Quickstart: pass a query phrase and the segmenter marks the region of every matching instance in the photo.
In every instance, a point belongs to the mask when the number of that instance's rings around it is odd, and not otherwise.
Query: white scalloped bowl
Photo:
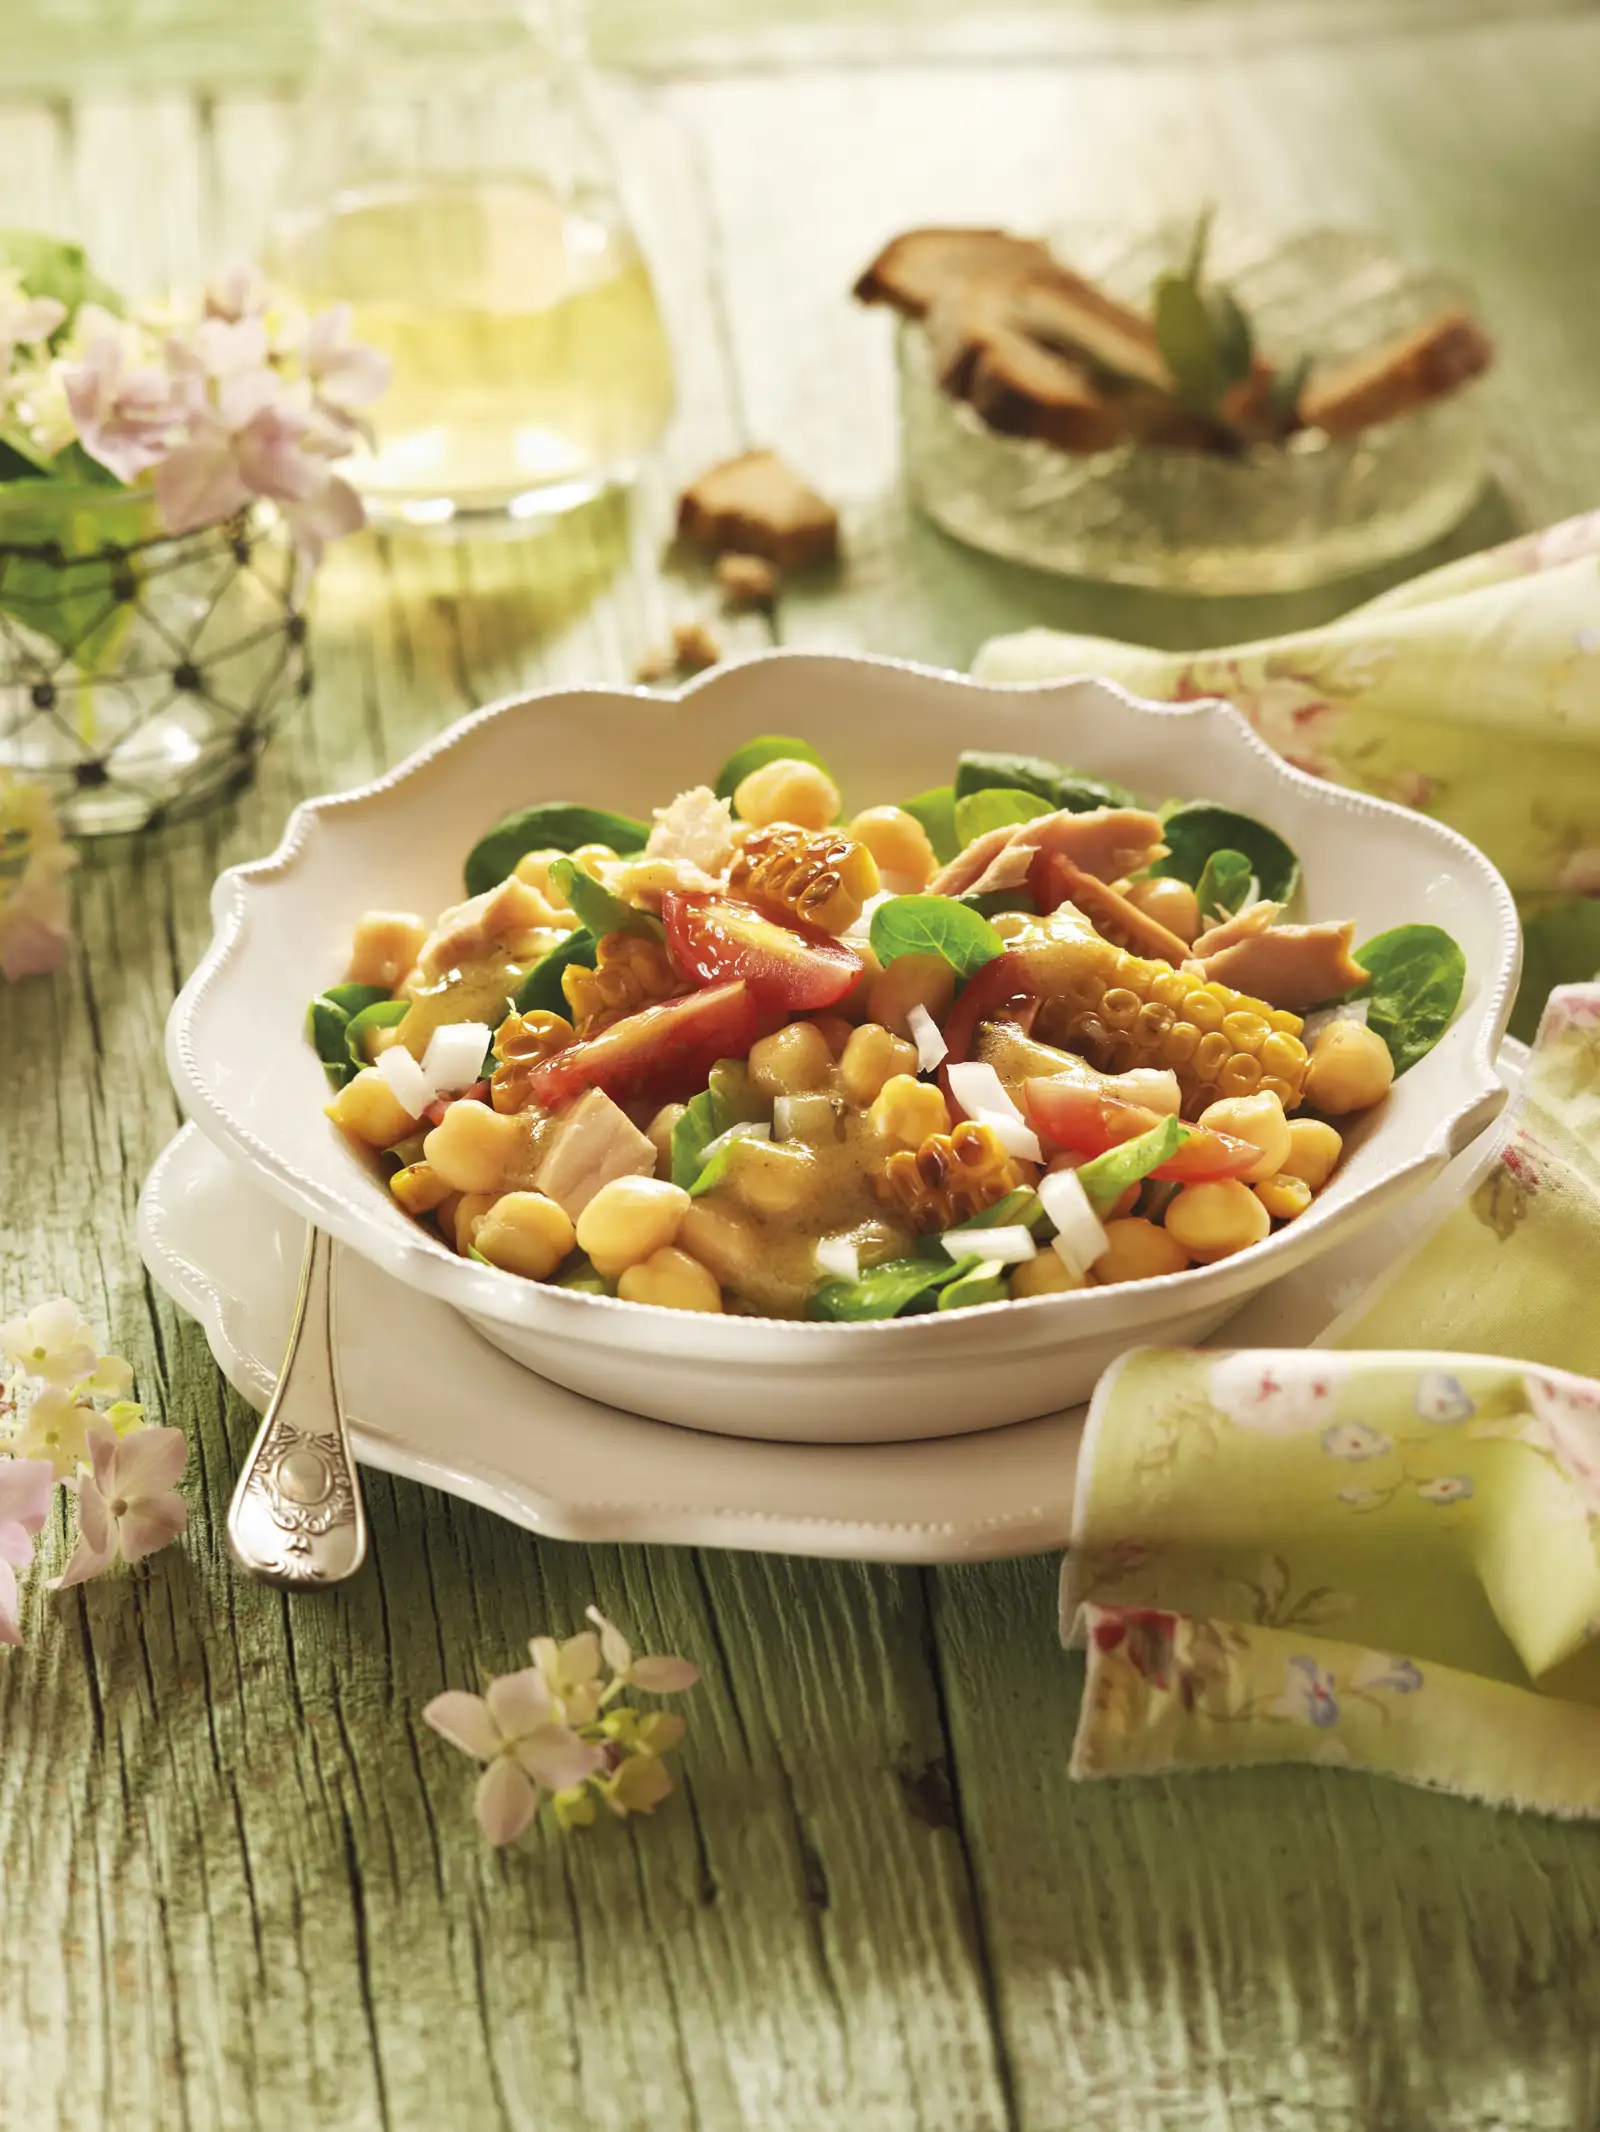
[[[272,859],[223,873],[213,889],[214,940],[174,1006],[166,1036],[170,1071],[184,1109],[206,1134],[292,1208],[407,1285],[452,1304],[491,1342],[539,1373],[588,1396],[662,1421],[734,1435],[827,1442],[886,1441],[978,1431],[1055,1410],[1087,1396],[1103,1367],[1132,1344],[1198,1341],[1246,1299],[1423,1185],[1492,1122],[1505,1097],[1492,1065],[1512,1001],[1521,946],[1511,895],[1486,859],[1456,834],[1416,814],[1321,783],[1287,766],[1224,704],[1146,705],[1101,680],[1001,687],[882,659],[778,652],[710,672],[670,699],[606,688],[549,691],[509,700],[469,716],[377,784],[300,807]],[[1356,919],[1358,941],[1402,921],[1434,921],[1462,943],[1469,971],[1461,1010],[1447,1035],[1350,1139],[1347,1160],[1308,1213],[1259,1247],[1212,1267],[1147,1282],[855,1327],[682,1313],[538,1286],[457,1257],[407,1217],[323,1115],[324,1077],[302,1034],[307,998],[342,974],[355,921],[372,906],[434,912],[459,897],[462,859],[484,830],[509,811],[540,799],[581,799],[641,814],[714,771],[742,740],[765,731],[807,736],[836,770],[850,810],[947,781],[961,748],[979,745],[1039,754],[1118,779],[1149,797],[1216,798],[1269,821],[1301,854],[1309,912]]]

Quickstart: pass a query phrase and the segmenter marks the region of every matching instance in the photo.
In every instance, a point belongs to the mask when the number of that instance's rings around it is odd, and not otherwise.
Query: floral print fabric
[[[1600,1815],[1600,1340],[1592,1275],[1600,1254],[1600,985],[1557,992],[1548,1008],[1523,1100],[1482,1184],[1420,1244],[1410,1261],[1334,1328],[1337,1350],[1134,1353],[1101,1380],[1083,1440],[1073,1546],[1063,1574],[1063,1630],[1086,1643],[1089,1679],[1072,1769],[1081,1777],[1279,1759],[1343,1763],[1549,1813]],[[1504,1348],[1500,1355],[1454,1352],[1459,1337]]]

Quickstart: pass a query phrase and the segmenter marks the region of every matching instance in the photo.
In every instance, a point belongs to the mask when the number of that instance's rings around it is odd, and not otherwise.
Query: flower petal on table
[[[538,1809],[538,1793],[533,1783],[515,1761],[501,1755],[480,1776],[475,1794],[474,1810],[480,1829],[490,1843],[499,1846],[512,1842],[529,1824]]]
[[[491,1761],[499,1752],[503,1741],[483,1698],[465,1691],[447,1691],[429,1701],[422,1713],[423,1719],[447,1741],[481,1761]]]

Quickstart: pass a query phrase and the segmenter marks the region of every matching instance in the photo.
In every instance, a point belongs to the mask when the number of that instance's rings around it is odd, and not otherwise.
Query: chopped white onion
[[[961,1109],[974,1118],[982,1114],[991,1120],[998,1116],[1009,1116],[1023,1124],[1027,1122],[1006,1089],[993,1065],[977,1061],[969,1061],[950,1066],[948,1070],[949,1091]]]
[[[878,908],[895,898],[896,890],[884,887],[867,899],[858,917],[840,937],[847,942],[869,943],[872,918]]]
[[[452,1094],[469,1087],[481,1077],[483,1064],[492,1033],[487,1025],[479,1022],[464,1022],[439,1026],[433,1032],[421,1062],[421,1070],[435,1095]]]
[[[774,1140],[780,1142],[788,1140],[792,1136],[791,1105],[792,1099],[787,1096],[777,1096],[773,1104],[772,1135]]]
[[[908,1009],[907,1020],[912,1039],[917,1047],[919,1070],[925,1073],[935,1071],[948,1055],[948,1047],[929,1009],[918,1001]]]
[[[821,1239],[815,1247],[815,1263],[818,1270],[837,1280],[855,1282],[860,1278],[858,1244],[846,1235]]]
[[[974,1123],[989,1127],[1007,1155],[1041,1164],[1045,1159],[1043,1149],[1035,1132],[1013,1112],[1001,1113],[980,1110],[973,1114]]]
[[[1020,1264],[1037,1256],[1037,1244],[1027,1227],[1021,1224],[965,1229],[958,1228],[944,1233],[940,1241],[951,1257],[958,1260],[980,1251],[984,1259],[1002,1264]]]
[[[1309,1048],[1323,1030],[1334,1021],[1348,1019],[1365,1025],[1368,1020],[1370,1001],[1366,998],[1319,1008],[1304,1017],[1300,1040]]]
[[[1104,1227],[1074,1169],[1052,1172],[1040,1179],[1037,1189],[1041,1205],[1058,1232],[1052,1246],[1070,1272],[1081,1277],[1108,1248],[1109,1241]]]
[[[1181,1107],[1181,1092],[1176,1073],[1171,1069],[1136,1068],[1111,1077],[1113,1090],[1118,1097],[1162,1115],[1178,1115]]]
[[[744,1139],[766,1141],[773,1137],[773,1128],[765,1123],[742,1121],[736,1123],[706,1145],[701,1155],[701,1167],[705,1166],[712,1158],[737,1141]]]
[[[375,1066],[409,1116],[418,1118],[435,1098],[435,1089],[422,1068],[404,1044],[394,1043],[379,1054]]]

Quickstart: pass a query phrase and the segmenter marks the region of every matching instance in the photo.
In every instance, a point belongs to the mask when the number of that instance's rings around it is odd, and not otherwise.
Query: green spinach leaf
[[[553,1286],[577,1292],[598,1295],[615,1295],[617,1282],[607,1280],[599,1274],[586,1254],[575,1251],[551,1282]]]
[[[877,907],[870,924],[870,944],[884,967],[906,954],[927,954],[941,956],[963,978],[969,977],[1005,951],[1003,941],[987,920],[969,906],[945,897],[924,895],[893,898]]]
[[[731,799],[740,783],[754,771],[775,760],[802,760],[827,771],[828,767],[819,753],[809,742],[795,736],[765,735],[746,742],[726,761],[713,788],[718,799]]]
[[[806,1314],[809,1318],[840,1322],[860,1322],[896,1317],[916,1305],[926,1308],[933,1295],[972,1263],[950,1261],[947,1256],[943,1265],[923,1256],[892,1260],[866,1271],[855,1282],[837,1281],[822,1285],[807,1299]]]
[[[702,1151],[699,1170],[692,1182],[685,1187],[692,1196],[700,1196],[724,1181],[740,1141],[753,1138],[766,1139],[767,1133],[750,1121],[733,1121]]]
[[[396,1026],[410,1012],[410,1003],[405,1000],[397,1000],[384,996],[363,1008],[349,1018],[345,1030],[345,1042],[347,1053],[354,1069],[358,1071],[372,1063],[367,1053],[365,1040],[368,1031],[374,1028]]]
[[[571,859],[555,861],[550,870],[552,882],[560,889],[575,916],[597,941],[614,932],[631,931],[659,941],[665,941],[665,929],[659,919],[628,904],[579,868]]]
[[[353,1077],[355,1071],[346,1037],[352,1018],[375,1005],[389,1001],[389,993],[380,987],[341,983],[327,989],[309,1004],[306,1023],[307,1038],[322,1064],[331,1086],[337,1090]]]
[[[569,1007],[560,981],[566,969],[575,965],[592,969],[596,966],[597,940],[585,928],[579,928],[540,959],[524,977],[512,1001],[514,1011],[524,1014],[540,1011],[566,1015]]]
[[[475,845],[465,864],[465,886],[469,896],[480,894],[506,878],[527,852],[549,849],[571,851],[589,843],[601,843],[622,854],[642,850],[648,838],[650,824],[613,812],[572,803],[548,802],[524,809],[503,819]]]
[[[1103,807],[1124,807],[1134,804],[1133,794],[1119,784],[1060,767],[1044,759],[1025,755],[973,750],[964,752],[959,758],[955,792],[958,799],[992,788],[1030,792],[1049,802],[1049,810],[1090,811]]]
[[[1038,818],[1053,811],[1049,802],[1024,789],[986,788],[967,797],[956,799],[955,822],[958,841],[963,849],[977,838],[997,829],[1015,826]]]
[[[1076,1174],[1096,1212],[1102,1214],[1113,1205],[1130,1184],[1136,1183],[1173,1156],[1188,1133],[1177,1117],[1170,1115],[1148,1131],[1110,1149],[1079,1166]]]
[[[690,1100],[673,1127],[670,1146],[672,1183],[692,1193],[700,1177],[707,1147],[721,1136],[731,1122],[725,1105],[716,1093],[709,1088]]]
[[[1357,951],[1356,961],[1369,972],[1369,982],[1354,995],[1369,1000],[1368,1026],[1383,1038],[1391,1054],[1397,1078],[1433,1049],[1448,1027],[1459,1005],[1467,969],[1462,949],[1444,929],[1426,924],[1407,924],[1382,933]]]
[[[936,857],[941,865],[949,864],[959,853],[961,846],[955,823],[955,790],[947,785],[926,791],[900,803],[903,810],[920,822],[928,836]]]
[[[1215,922],[1217,915],[1232,916],[1244,907],[1254,872],[1250,859],[1242,853],[1231,850],[1219,850],[1208,855],[1195,890],[1203,927]]]
[[[1293,850],[1272,829],[1250,817],[1208,802],[1185,803],[1164,814],[1162,834],[1170,852],[1150,869],[1154,874],[1179,877],[1198,889],[1208,859],[1215,853],[1227,852],[1245,857],[1258,881],[1261,897],[1288,904],[1299,883],[1299,862]]]
[[[1007,1279],[1008,1267],[1002,1266],[995,1270],[982,1260],[958,1262],[956,1279],[944,1286],[938,1295],[937,1309],[941,1312],[973,1307],[1008,1299]]]

